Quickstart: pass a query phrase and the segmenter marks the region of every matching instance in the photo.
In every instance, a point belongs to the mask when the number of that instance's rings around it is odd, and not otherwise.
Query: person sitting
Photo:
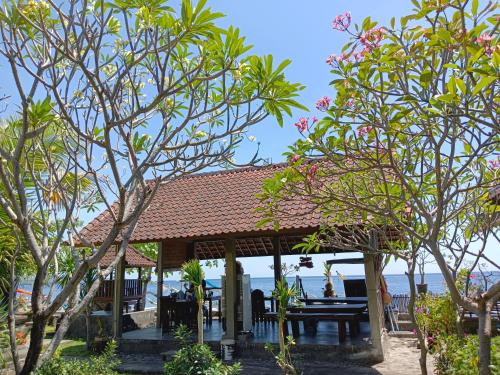
[[[194,286],[193,284],[189,284],[189,288],[187,289],[185,293],[185,297],[187,301],[195,301],[196,299],[195,293]]]

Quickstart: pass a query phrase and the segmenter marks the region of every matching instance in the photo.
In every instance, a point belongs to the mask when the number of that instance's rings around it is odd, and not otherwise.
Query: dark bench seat
[[[351,337],[354,337],[359,331],[359,325],[361,314],[359,313],[301,313],[287,312],[286,316],[286,320],[291,322],[292,332],[293,337],[296,338],[299,336],[299,322],[304,321],[304,327],[306,327],[308,322],[320,320],[336,321],[338,323],[339,341],[342,342],[346,340],[346,321],[349,325],[349,332]],[[265,317],[275,320],[277,320],[277,313],[270,312],[265,314]],[[288,329],[286,321],[284,327],[285,336],[288,336]],[[316,324],[311,324],[312,327],[315,334],[317,330]]]

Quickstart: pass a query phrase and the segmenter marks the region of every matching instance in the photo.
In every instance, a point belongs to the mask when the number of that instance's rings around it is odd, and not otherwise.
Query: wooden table
[[[289,306],[288,311],[295,313],[357,313],[359,314],[365,311],[368,305],[364,303],[360,304],[352,304],[335,304],[325,305],[327,304],[317,305],[293,306]]]
[[[283,325],[284,335],[288,336],[288,330],[287,321],[291,321],[292,334],[294,338],[298,337],[300,332],[299,327],[299,322],[303,320],[304,328],[310,325],[313,329],[315,335],[317,331],[317,324],[307,324],[308,322],[320,320],[325,320],[336,321],[338,325],[339,342],[344,342],[346,338],[346,323],[348,323],[350,336],[353,337],[359,332],[360,313],[303,313],[286,312],[286,320]],[[264,316],[276,320],[277,318],[277,313],[269,312]]]
[[[312,304],[368,304],[368,297],[321,297],[319,298],[300,298],[299,300],[307,305]]]

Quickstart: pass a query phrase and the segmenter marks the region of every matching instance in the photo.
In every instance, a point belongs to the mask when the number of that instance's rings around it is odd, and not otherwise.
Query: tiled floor
[[[311,331],[304,331],[302,324],[300,326],[300,335],[296,340],[297,344],[328,345],[339,345],[337,322],[319,321],[317,332],[314,336]],[[248,339],[253,343],[278,343],[278,333],[277,324],[267,323],[259,323],[254,325],[253,330],[253,336]],[[160,329],[152,328],[132,331],[124,333],[122,340],[169,340],[173,338],[172,333],[162,334]],[[216,321],[210,326],[205,325],[204,334],[205,341],[220,341],[223,334],[222,324]],[[370,337],[370,328],[368,322],[361,322],[361,332],[354,338],[350,338],[349,335],[343,345],[349,345],[364,342]]]

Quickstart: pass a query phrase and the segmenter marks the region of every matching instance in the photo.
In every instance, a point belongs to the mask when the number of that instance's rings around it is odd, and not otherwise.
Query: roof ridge
[[[179,176],[173,178],[168,180],[162,181],[162,184],[174,181],[180,179],[187,179],[191,178],[204,177],[214,175],[221,175],[241,173],[269,169],[275,169],[289,165],[288,160],[283,162],[275,163],[270,163],[263,165],[257,165],[241,167],[234,168],[230,169],[220,170],[205,172],[193,173],[189,173]],[[308,158],[304,163],[309,163],[314,162],[319,160],[321,158]],[[149,181],[153,181],[156,179],[151,179]]]
[[[162,184],[174,181],[174,180],[194,178],[203,177],[214,175],[223,175],[241,173],[266,169],[270,169],[282,167],[289,164],[286,162],[281,162],[279,163],[271,163],[264,165],[256,165],[252,166],[240,167],[229,169],[203,172],[195,173],[189,173],[179,176],[177,176],[171,179],[163,181]],[[149,181],[153,181],[153,179]]]

